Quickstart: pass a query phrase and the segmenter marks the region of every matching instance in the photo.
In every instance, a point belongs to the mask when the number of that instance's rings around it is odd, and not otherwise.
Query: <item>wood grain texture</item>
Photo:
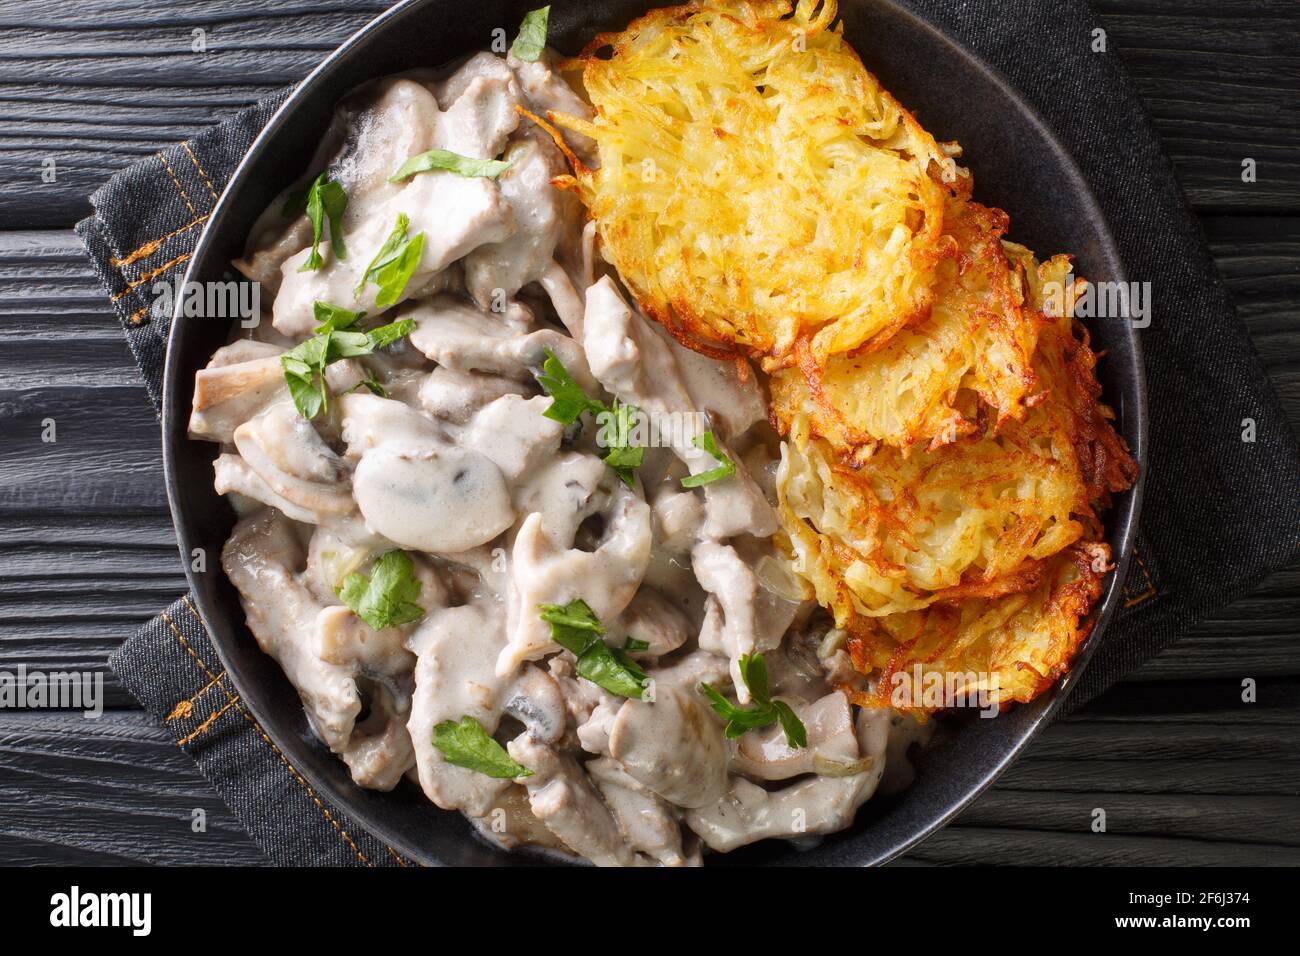
[[[1293,767],[1300,681],[1267,685],[1259,703],[1222,711],[1211,705],[1219,686],[1198,686],[1198,711],[1127,714],[1122,703],[1097,706],[1047,729],[1014,768],[949,827],[913,852],[910,861],[933,863],[1059,863],[1063,859],[1086,864],[1173,862],[1188,864],[1300,863],[1300,791]],[[139,712],[109,711],[96,721],[59,713],[10,713],[0,724],[0,858],[8,862],[113,863],[259,863],[261,857],[168,734]],[[1213,747],[1228,729],[1243,751],[1232,760]],[[207,812],[208,833],[193,834],[188,824],[194,807]],[[1091,832],[1095,809],[1106,810],[1106,833]]]
[[[91,0],[64,6],[4,0],[0,4],[0,168],[0,229],[64,227],[87,212],[87,196],[115,171],[171,142],[187,137],[303,76],[340,42],[388,5],[380,0],[294,0],[272,4],[243,0],[209,3],[202,0]],[[1199,210],[1242,209],[1300,212],[1300,111],[1300,45],[1292,0],[1225,0],[1219,3],[1105,0],[1097,5],[1110,49],[1123,58],[1164,140],[1190,198]],[[1242,184],[1240,161],[1248,155],[1258,163],[1258,182]],[[59,176],[55,183],[41,182],[42,162],[53,159]],[[206,53],[192,52],[195,29],[205,30]]]
[[[96,0],[64,7],[0,1],[0,436],[0,667],[106,671],[105,660],[121,640],[186,589],[162,488],[157,424],[122,337],[70,227],[87,209],[86,196],[118,169],[298,79],[360,24],[387,6],[382,0],[292,0],[288,2]],[[953,825],[912,853],[907,863],[1300,863],[1300,569],[1283,570],[1076,715],[1050,728],[1009,772]],[[1201,217],[1212,252],[1294,427],[1300,429],[1300,42],[1294,0],[1100,0],[1097,6],[1113,52],[1124,59]],[[0,712],[0,863],[255,863],[263,859],[167,733],[138,711],[117,708],[96,722],[57,712]],[[135,706],[110,673],[104,686],[110,708]],[[1258,183],[1240,182],[1240,160],[1248,155],[1258,162]],[[198,806],[209,815],[206,835],[189,831],[190,812]],[[1241,703],[1241,680],[1259,681],[1258,704]],[[1091,833],[1092,810],[1107,810],[1107,833]],[[58,181],[40,182],[41,160],[56,160]],[[202,28],[209,52],[191,52],[192,30]],[[53,418],[58,441],[41,442],[42,422]]]

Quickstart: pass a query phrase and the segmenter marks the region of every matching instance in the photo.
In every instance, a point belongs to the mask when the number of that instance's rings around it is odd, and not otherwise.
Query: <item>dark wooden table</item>
[[[380,0],[91,0],[62,4],[0,0],[0,573],[0,667],[104,671],[108,709],[99,721],[56,711],[0,711],[0,864],[262,863],[262,856],[168,735],[141,712],[104,665],[114,646],[186,589],[163,493],[157,425],[121,335],[70,227],[89,210],[86,197],[113,172],[300,78],[344,38],[386,5]],[[1274,576],[1076,715],[1050,728],[988,794],[907,858],[914,863],[1300,863],[1300,568],[1300,563]],[[1267,368],[1296,426],[1300,408],[1300,1],[1287,0],[1102,0],[1099,21],[1137,83]],[[1246,676],[1259,681],[1259,702],[1242,704],[1240,686]],[[1107,811],[1108,833],[1091,833],[1092,810]],[[1257,182],[1241,182],[1242,159],[1257,161]],[[190,831],[195,807],[207,811],[207,833]],[[57,443],[39,440],[44,419],[56,420]],[[56,162],[57,182],[41,181],[48,160]]]

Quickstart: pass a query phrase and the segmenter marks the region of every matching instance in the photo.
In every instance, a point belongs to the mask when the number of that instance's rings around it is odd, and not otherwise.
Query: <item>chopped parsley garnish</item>
[[[587,410],[597,414],[607,409],[602,401],[590,398],[553,353],[547,348],[542,373],[536,376],[538,382],[553,401],[543,414],[548,418],[565,425],[570,425]]]
[[[382,398],[387,398],[388,394],[386,390],[378,380],[373,371],[368,369],[367,378],[362,381],[355,386],[351,391],[357,391],[358,389],[365,388],[372,394]]]
[[[354,290],[354,296],[359,297],[367,284],[372,282],[380,287],[375,303],[378,308],[387,308],[399,300],[407,284],[417,268],[422,257],[425,238],[422,232],[408,239],[409,217],[404,213],[399,213],[394,227],[376,255],[371,261]]]
[[[539,59],[546,45],[550,5],[528,12],[522,20],[518,34],[510,50],[518,60],[534,62]]]
[[[601,426],[601,439],[606,451],[603,460],[626,485],[635,487],[635,471],[644,461],[645,447],[633,444],[632,435],[640,413],[637,407],[614,400],[612,407],[601,400],[589,397],[551,350],[547,350],[542,373],[537,375],[537,381],[554,402],[542,413],[547,417],[567,426],[572,424],[585,412],[593,412]]]
[[[721,451],[711,430],[694,439],[693,443],[711,456],[720,463],[718,466],[698,474],[691,475],[681,480],[681,486],[685,488],[698,487],[731,477],[735,474],[736,467],[734,462]]]
[[[582,599],[576,599],[565,605],[540,604],[541,620],[551,624],[553,641],[574,654],[577,659],[576,673],[615,695],[636,699],[643,697],[647,679],[646,673],[628,656],[626,649],[610,648],[602,639],[605,630],[588,605]]]
[[[602,435],[607,452],[603,460],[629,488],[635,488],[635,470],[643,464],[645,447],[632,444],[632,431],[636,424],[639,411],[636,407],[615,400],[612,407],[598,416],[602,423]]]
[[[389,177],[389,182],[401,182],[423,172],[436,171],[449,171],[465,177],[478,177],[495,179],[511,166],[510,162],[469,157],[445,149],[433,149],[408,158],[396,172]]]
[[[313,314],[318,324],[315,329],[316,333],[345,330],[351,328],[356,322],[365,317],[365,313],[348,309],[343,307],[317,300],[313,305]]]
[[[437,724],[434,729],[433,745],[442,752],[447,762],[494,778],[509,779],[531,776],[533,772],[511,758],[503,746],[489,735],[480,723],[473,717],[466,715],[458,723],[450,720]]]
[[[359,573],[349,574],[336,591],[342,601],[359,617],[375,630],[416,622],[424,616],[425,610],[416,602],[421,592],[421,585],[414,575],[414,566],[411,558],[402,550],[393,550],[384,554],[372,564],[369,578]]]
[[[293,401],[300,414],[309,421],[328,407],[328,388],[325,379],[325,367],[342,359],[369,354],[387,346],[408,334],[414,329],[415,323],[407,319],[385,325],[368,332],[353,331],[352,327],[364,314],[317,301],[314,307],[315,316],[320,323],[317,327],[317,334],[281,355],[282,370]]]
[[[299,272],[318,270],[324,263],[319,251],[325,220],[329,223],[331,244],[335,257],[340,260],[346,259],[347,254],[342,233],[342,217],[348,204],[348,197],[339,183],[325,180],[327,173],[321,173],[307,191],[305,209],[313,228],[313,242],[309,256],[299,268]]]
[[[786,702],[770,698],[766,665],[762,654],[741,655],[738,663],[742,678],[753,700],[752,704],[743,708],[731,702],[713,687],[702,683],[699,690],[708,697],[715,713],[728,722],[724,732],[728,738],[736,738],[750,730],[764,727],[779,722],[791,747],[802,748],[807,746],[806,728]]]

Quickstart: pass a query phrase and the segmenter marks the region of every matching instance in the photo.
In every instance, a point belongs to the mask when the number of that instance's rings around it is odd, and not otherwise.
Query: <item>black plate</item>
[[[1078,273],[1096,281],[1125,278],[1114,240],[1075,164],[1033,110],[993,71],[926,21],[886,0],[840,0],[846,35],[869,67],[938,139],[959,139],[976,178],[976,199],[1011,213],[1011,237],[1044,255],[1065,250],[1076,255]],[[435,66],[490,45],[496,27],[512,35],[524,12],[541,1],[480,0],[470,5],[445,0],[408,0],[364,27],[301,84],[251,148],[213,212],[191,259],[186,281],[219,281],[238,255],[257,215],[306,168],[340,97],[365,80],[406,69]],[[1097,643],[1122,597],[1121,582],[1130,557],[1140,499],[1140,486],[1118,497],[1106,523],[1119,570],[1108,579],[1093,633],[1082,649],[1074,673],[1035,701],[989,721],[971,715],[947,722],[933,743],[919,755],[915,785],[899,798],[868,802],[854,827],[804,851],[776,841],[745,849],[712,861],[773,864],[858,865],[884,862],[912,846],[949,820],[1002,771],[1054,712]],[[287,757],[325,797],[408,857],[430,864],[516,864],[535,860],[494,850],[477,841],[461,814],[439,811],[408,781],[390,795],[362,790],[352,783],[343,764],[311,736],[298,697],[273,660],[262,654],[246,629],[236,594],[215,561],[206,573],[189,573],[189,581],[223,663],[247,706]],[[218,555],[235,517],[211,486],[215,445],[186,438],[194,375],[229,335],[225,322],[172,320],[165,380],[163,439],[167,490],[183,554],[197,547]],[[1093,325],[1094,346],[1108,353],[1099,370],[1106,397],[1139,464],[1145,467],[1146,417],[1143,368],[1137,335],[1127,322],[1113,319]],[[630,0],[603,0],[599,5],[554,0],[551,17],[553,45],[565,53],[576,53],[595,32],[620,28],[651,5]]]

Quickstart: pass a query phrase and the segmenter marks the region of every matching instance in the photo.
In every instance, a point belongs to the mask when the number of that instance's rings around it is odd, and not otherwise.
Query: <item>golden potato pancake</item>
[[[790,363],[797,340],[804,339],[815,361],[882,343],[907,324],[925,317],[934,299],[935,266],[949,249],[942,232],[944,199],[965,172],[863,66],[834,23],[835,1],[705,0],[649,12],[621,32],[598,36],[575,62],[596,115],[591,121],[552,113],[551,121],[596,140],[600,167],[575,167],[576,185],[597,224],[603,251],[644,309],[689,346],[711,355],[765,357],[769,368]]]
[[[1039,331],[1039,311],[1024,308],[1025,292],[1021,264],[1010,262],[1000,239],[1009,224],[1004,212],[954,197],[945,214],[945,232],[953,238],[957,254],[938,263],[936,299],[929,318],[898,331],[882,348],[864,354],[834,355],[822,367],[808,351],[797,348],[798,366],[774,371],[770,382],[774,416],[784,423],[806,412],[812,433],[826,439],[841,460],[860,465],[882,444],[905,450],[918,443],[934,448],[980,430],[981,403],[994,415],[994,429],[1025,414],[1024,402],[1036,384],[1031,362]]]
[[[812,434],[806,417],[798,414],[791,423],[778,476],[780,512],[796,571],[812,585],[820,603],[832,610],[839,627],[858,617],[877,617],[922,609],[940,600],[1022,591],[1038,585],[1043,561],[1083,538],[1112,493],[1130,486],[1137,469],[1098,398],[1100,390],[1093,372],[1096,360],[1085,338],[1076,337],[1071,316],[1049,317],[1039,312],[1043,325],[1034,359],[1034,373],[1043,390],[1033,397],[1026,417],[936,448],[907,451],[884,446],[857,468],[840,461],[830,443]],[[1044,266],[1044,275],[1058,275],[1069,265],[1061,258]],[[1033,309],[1041,308],[1041,276],[1035,268]]]
[[[1052,558],[1032,589],[995,598],[974,597],[934,605],[923,610],[877,618],[860,618],[852,625],[846,644],[856,669],[873,677],[871,690],[850,692],[852,701],[863,706],[892,706],[905,711],[929,711],[956,706],[987,707],[1030,701],[1064,674],[1091,627],[1081,622],[1101,593],[1102,579],[1109,568],[1109,550],[1104,543],[1076,544]]]

